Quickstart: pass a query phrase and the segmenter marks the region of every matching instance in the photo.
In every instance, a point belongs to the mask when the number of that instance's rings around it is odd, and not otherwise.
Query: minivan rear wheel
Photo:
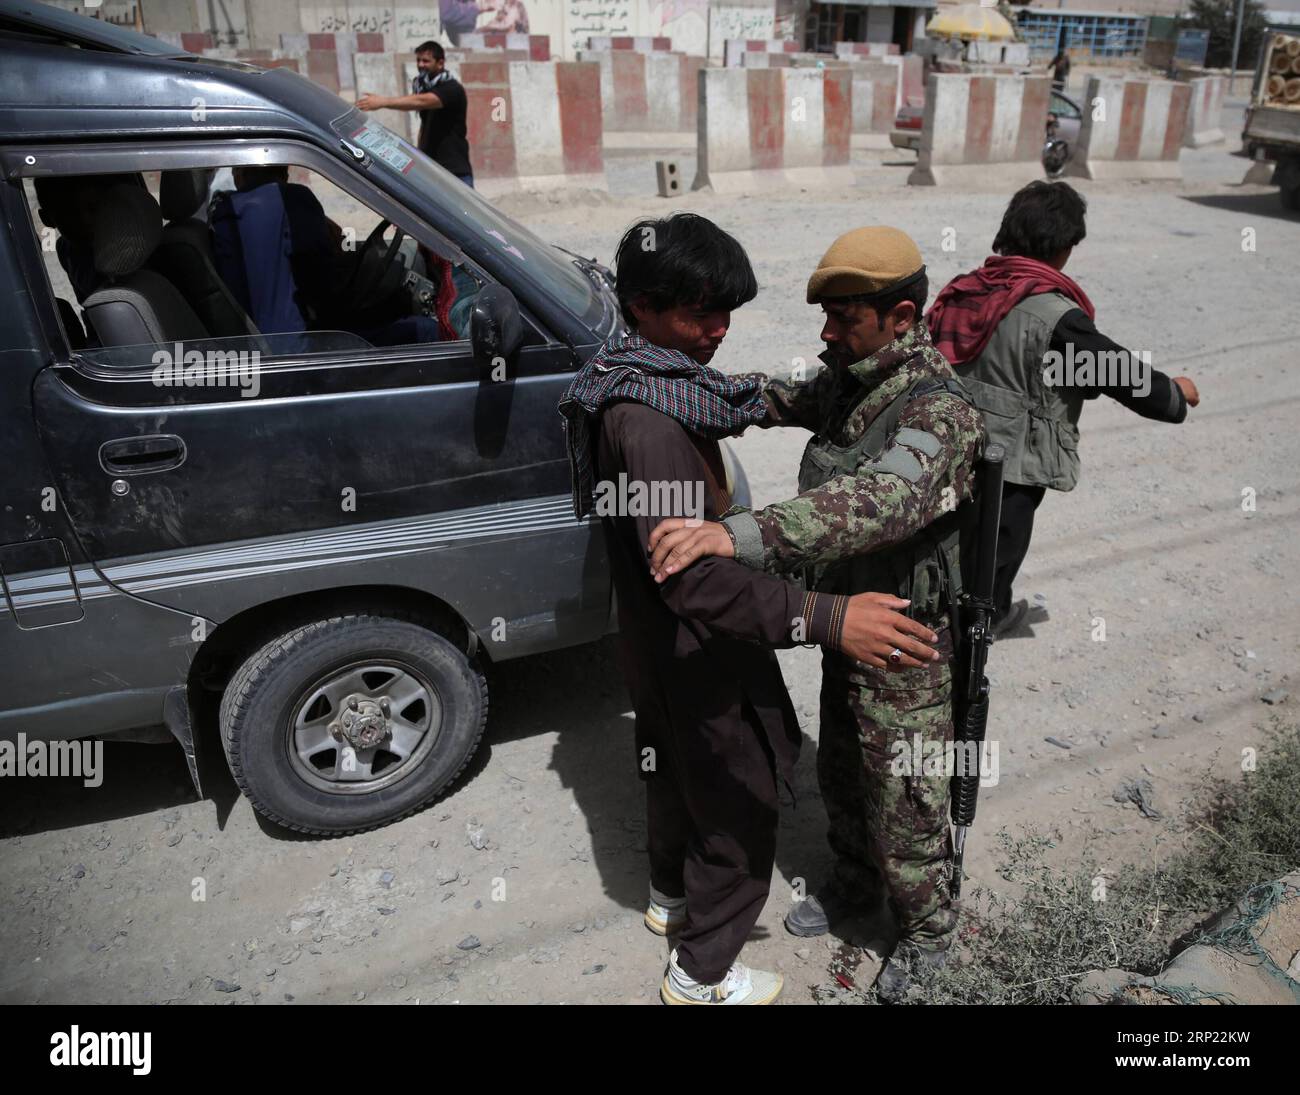
[[[287,828],[317,835],[341,835],[384,825],[428,805],[464,770],[481,740],[488,709],[485,677],[464,653],[446,639],[414,621],[383,616],[357,615],[330,618],[301,626],[266,643],[243,662],[224,691],[219,717],[223,745],[236,782],[258,811]]]

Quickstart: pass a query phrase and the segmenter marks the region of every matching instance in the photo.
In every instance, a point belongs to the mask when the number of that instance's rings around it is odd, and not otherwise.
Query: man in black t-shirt
[[[445,50],[435,41],[426,41],[416,48],[416,58],[419,72],[413,81],[411,94],[398,97],[386,97],[365,93],[358,97],[356,106],[365,112],[383,109],[414,110],[420,113],[421,122],[417,144],[421,151],[469,186],[473,187],[473,176],[469,158],[466,123],[467,98],[464,88],[445,68]]]

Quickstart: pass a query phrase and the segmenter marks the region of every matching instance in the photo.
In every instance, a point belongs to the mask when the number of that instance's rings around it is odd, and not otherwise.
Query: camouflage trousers
[[[940,764],[914,765],[917,743],[943,743],[952,741],[951,682],[946,665],[889,675],[902,687],[874,687],[833,674],[833,663],[827,664],[822,683],[817,773],[829,821],[828,840],[836,858],[834,885],[850,900],[871,903],[885,890],[902,934],[921,947],[946,948],[951,942],[958,918],[948,892],[952,850],[949,823],[950,787],[948,769]],[[939,767],[940,774],[924,774]]]

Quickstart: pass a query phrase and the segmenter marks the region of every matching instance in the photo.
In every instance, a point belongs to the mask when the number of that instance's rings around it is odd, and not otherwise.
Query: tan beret
[[[925,266],[914,240],[900,229],[884,226],[869,226],[854,229],[840,236],[826,252],[808,281],[807,302],[817,303],[825,299],[883,292],[895,283],[914,275]]]

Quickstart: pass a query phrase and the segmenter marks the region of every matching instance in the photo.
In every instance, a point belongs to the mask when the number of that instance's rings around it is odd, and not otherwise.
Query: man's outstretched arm
[[[1085,394],[1090,399],[1105,393],[1144,418],[1179,424],[1186,418],[1188,408],[1199,405],[1199,391],[1189,377],[1173,377],[1137,362],[1130,351],[1103,334],[1081,309],[1070,309],[1056,324],[1049,347],[1067,361],[1072,356],[1077,360],[1081,352],[1088,352],[1094,362],[1110,361],[1119,374],[1125,376],[1132,382],[1108,384],[1103,376],[1095,374],[1095,383],[1089,386]],[[1142,386],[1133,383],[1140,375],[1147,381]]]
[[[651,566],[657,580],[664,580],[708,554],[729,557],[747,566],[778,574],[794,572],[809,564],[831,563],[900,543],[972,495],[972,471],[984,434],[979,414],[967,404],[946,400],[955,410],[942,416],[932,412],[933,401],[926,400],[909,409],[880,458],[855,472],[834,478],[817,488],[755,512],[743,511],[693,529],[684,522],[661,522],[651,535]]]
[[[394,97],[377,96],[371,93],[363,93],[356,102],[357,109],[368,112],[383,109],[416,110],[439,109],[444,105],[436,93],[426,92]]]
[[[698,621],[729,635],[781,649],[808,642],[843,651],[857,660],[885,669],[890,649],[899,648],[904,659],[891,667],[917,666],[934,659],[934,632],[900,614],[907,603],[883,594],[866,594],[852,598],[806,591],[794,582],[747,568],[727,559],[710,558],[658,586],[661,598],[673,614]],[[630,484],[694,483],[701,489],[699,456],[678,427],[657,416],[620,429],[617,447]],[[642,559],[649,565],[645,546],[658,517],[643,514],[631,518]]]

